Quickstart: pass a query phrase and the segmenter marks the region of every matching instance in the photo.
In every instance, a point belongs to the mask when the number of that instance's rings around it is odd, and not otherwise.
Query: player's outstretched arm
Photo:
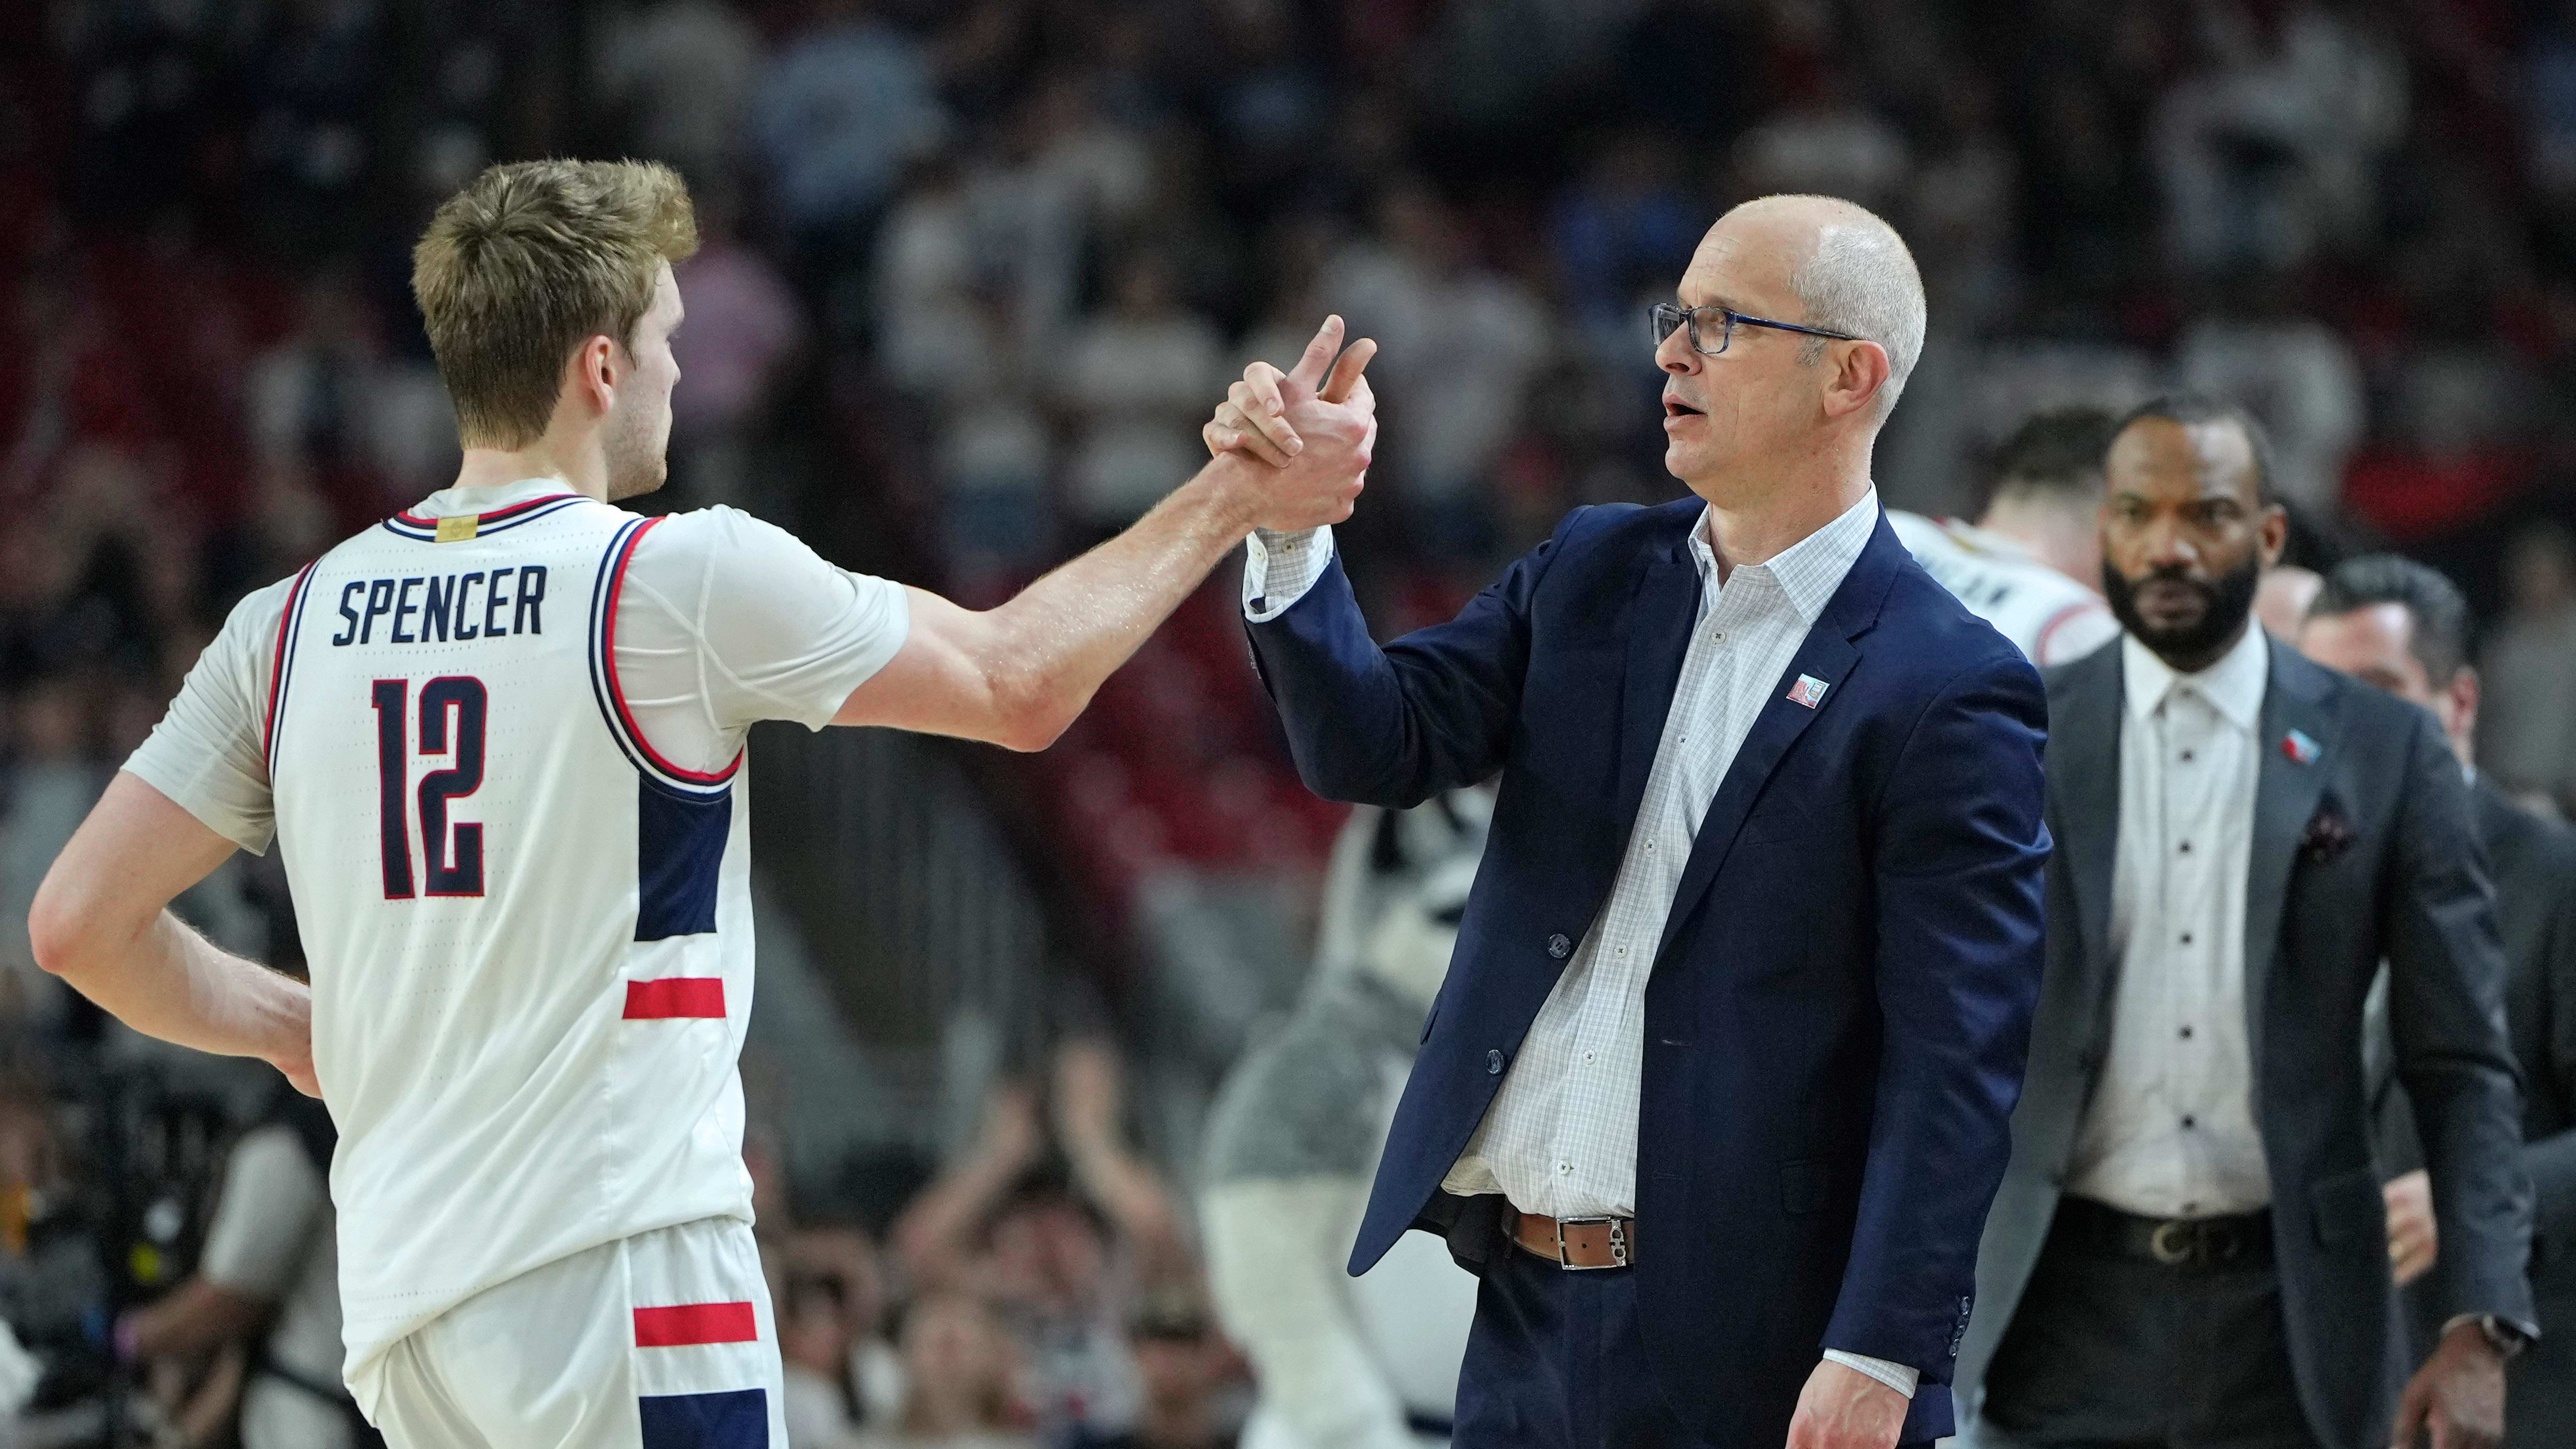
[[[142,779],[122,770],[46,874],[30,910],[29,929],[36,961],[110,1014],[145,1034],[214,1054],[257,1057],[278,1066],[301,1091],[319,1096],[311,1062],[309,990],[292,978],[218,949],[167,911],[170,902],[219,866],[237,847]]]
[[[1289,415],[1301,443],[1299,454],[1277,468],[1232,451],[1218,457],[1124,533],[1052,572],[997,609],[972,611],[920,590],[908,590],[912,621],[906,642],[892,660],[850,695],[835,723],[888,726],[988,741],[1021,750],[1045,749],[1078,716],[1103,682],[1255,527],[1295,532],[1346,519],[1364,482],[1376,428],[1373,399],[1360,374],[1375,347],[1365,340],[1341,352],[1342,320],[1329,318],[1292,373],[1299,400]]]

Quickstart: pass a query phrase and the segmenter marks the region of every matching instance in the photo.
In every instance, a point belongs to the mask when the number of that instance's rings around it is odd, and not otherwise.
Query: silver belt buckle
[[[1561,1269],[1568,1271],[1599,1271],[1630,1266],[1630,1248],[1625,1230],[1617,1216],[1603,1216],[1571,1219],[1553,1219],[1558,1262]],[[1609,1225],[1612,1262],[1605,1264],[1575,1264],[1569,1261],[1564,1229],[1570,1224],[1578,1226],[1604,1224]]]

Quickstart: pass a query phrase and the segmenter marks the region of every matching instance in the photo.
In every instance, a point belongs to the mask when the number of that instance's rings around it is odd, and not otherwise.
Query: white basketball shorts
[[[468,1299],[382,1354],[351,1386],[360,1406],[395,1449],[786,1449],[781,1400],[782,1368],[772,1309],[751,1227],[735,1218],[711,1218],[611,1242],[528,1272]]]

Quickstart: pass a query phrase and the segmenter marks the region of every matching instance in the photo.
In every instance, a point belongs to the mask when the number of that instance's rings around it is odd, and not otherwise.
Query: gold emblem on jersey
[[[434,542],[443,543],[471,540],[477,536],[479,525],[479,515],[461,515],[437,519]]]

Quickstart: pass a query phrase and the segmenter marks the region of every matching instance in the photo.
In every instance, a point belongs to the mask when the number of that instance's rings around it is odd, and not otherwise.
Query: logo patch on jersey
[[[468,514],[440,518],[436,521],[434,543],[444,543],[471,540],[477,536],[480,520],[479,515]]]
[[[1818,708],[1829,686],[1826,682],[1810,675],[1801,674],[1785,696],[1789,701],[1811,709]]]

